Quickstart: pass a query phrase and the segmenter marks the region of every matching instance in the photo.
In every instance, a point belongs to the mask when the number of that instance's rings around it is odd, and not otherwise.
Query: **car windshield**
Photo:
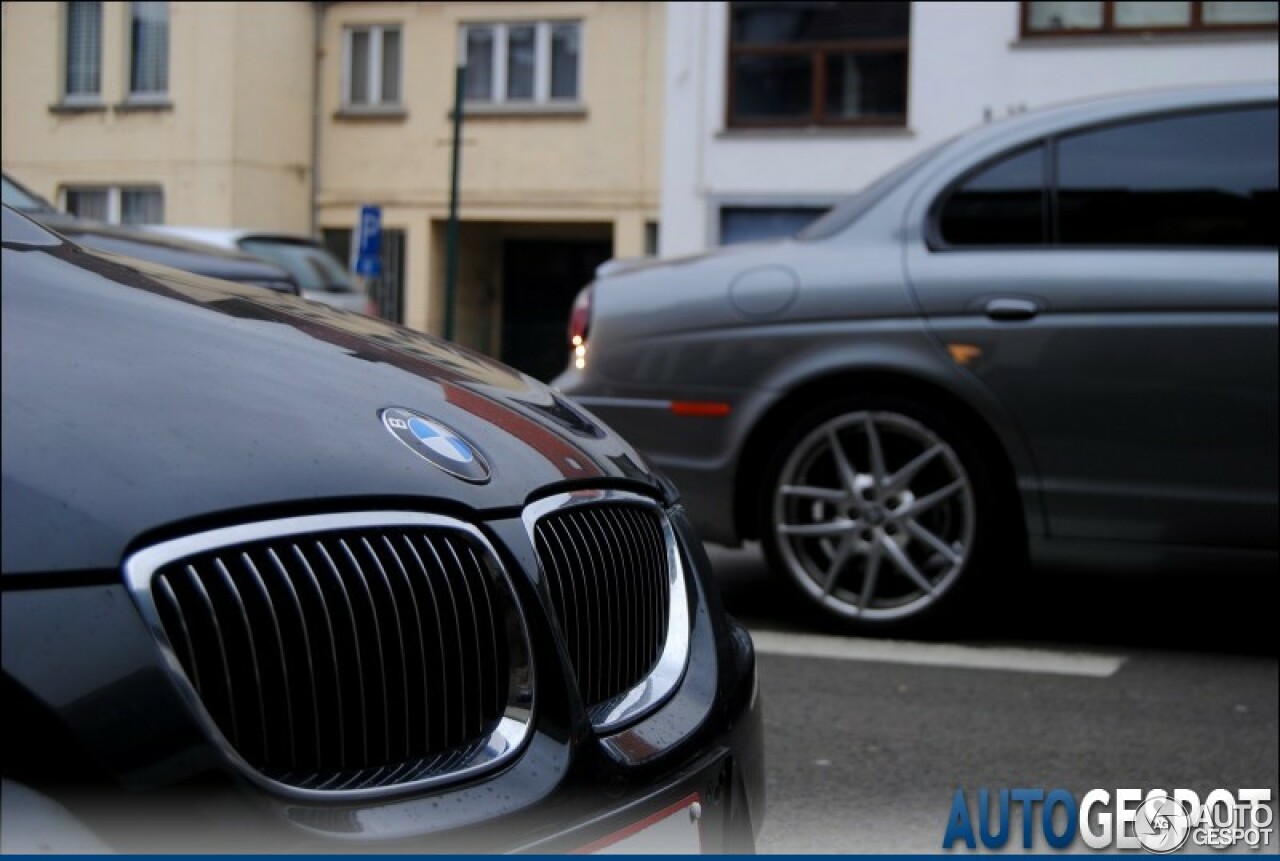
[[[21,212],[52,212],[56,211],[48,202],[33,193],[27,191],[7,177],[2,178],[2,201],[5,206],[9,206]]]
[[[275,263],[289,271],[303,291],[317,291],[331,293],[356,293],[357,289],[345,267],[325,249],[308,243],[263,237],[242,239],[239,245],[244,251]]]
[[[821,240],[833,236],[847,228],[872,207],[896,188],[920,167],[930,160],[942,149],[951,143],[953,137],[932,146],[889,171],[863,189],[837,204],[824,215],[808,225],[795,236],[800,240]]]

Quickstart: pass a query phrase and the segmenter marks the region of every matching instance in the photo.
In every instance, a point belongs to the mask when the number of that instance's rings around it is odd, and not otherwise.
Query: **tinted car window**
[[[1275,246],[1277,239],[1277,113],[1274,107],[1186,114],[1123,124],[1064,137],[1057,143],[1059,241],[1071,245]]]
[[[947,199],[941,210],[939,221],[942,238],[950,245],[979,245],[983,246],[1038,245],[1045,242],[1045,146],[1037,145],[1002,157],[965,180]]]

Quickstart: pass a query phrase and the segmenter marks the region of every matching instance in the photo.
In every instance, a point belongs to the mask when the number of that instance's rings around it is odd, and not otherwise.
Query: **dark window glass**
[[[734,39],[738,44],[753,45],[783,42],[825,42],[847,40],[906,37],[909,27],[909,4],[900,2],[867,2],[782,3],[735,3],[733,10]]]
[[[580,47],[580,26],[577,22],[551,25],[551,54],[550,97],[554,100],[564,99],[569,100],[578,98],[578,75]]]
[[[132,4],[131,29],[130,93],[134,95],[164,95],[167,91],[168,73],[168,4],[164,2],[136,2]]]
[[[1046,242],[1045,220],[1044,145],[1039,145],[1006,156],[982,169],[967,180],[949,196],[942,208],[939,220],[942,237],[949,245],[1037,245]]]
[[[841,53],[826,55],[827,66],[825,84],[826,116],[834,118],[850,118],[864,116],[900,116],[906,103],[906,53]]]
[[[1277,245],[1277,111],[1274,107],[1189,114],[1124,124],[1064,137],[1058,144],[1058,231],[1061,244],[1082,245],[1271,246]]]
[[[382,103],[394,105],[400,103],[400,55],[401,35],[399,29],[387,29],[382,31],[382,59],[381,80],[382,90],[381,99]]]
[[[493,85],[494,29],[487,27],[471,27],[466,30],[465,98],[469,101],[488,102],[494,100]]]
[[[906,122],[910,16],[910,3],[896,2],[733,2],[730,7],[731,29],[728,63],[731,95],[727,120],[730,126],[901,125]]]
[[[812,63],[807,55],[760,56],[750,55],[735,58],[733,65],[734,83],[733,114],[740,119],[763,119],[807,117],[811,114],[812,82]]]
[[[528,101],[534,99],[536,54],[536,28],[531,25],[512,25],[507,28],[507,99],[511,101]]]
[[[722,245],[792,236],[821,216],[827,210],[820,207],[725,207],[720,210],[720,241]]]
[[[102,19],[102,3],[77,1],[67,3],[66,58],[66,69],[65,92],[68,97],[81,96],[100,96],[101,79]]]
[[[352,30],[350,48],[351,53],[349,68],[349,104],[365,105],[370,103],[370,94],[368,72],[371,54],[370,45],[370,30]]]

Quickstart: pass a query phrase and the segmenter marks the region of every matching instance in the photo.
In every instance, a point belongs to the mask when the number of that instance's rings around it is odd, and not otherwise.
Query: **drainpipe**
[[[319,220],[318,216],[319,200],[320,138],[322,103],[322,88],[323,20],[327,3],[321,0],[312,3],[313,19],[313,84],[310,151],[311,164],[310,177],[310,233],[313,238],[319,239]]]
[[[445,340],[453,341],[455,333],[455,313],[458,267],[459,202],[461,134],[463,120],[464,90],[466,63],[464,51],[460,48],[458,52],[454,83],[453,126],[451,162],[451,179],[446,244],[445,314],[443,333]]]

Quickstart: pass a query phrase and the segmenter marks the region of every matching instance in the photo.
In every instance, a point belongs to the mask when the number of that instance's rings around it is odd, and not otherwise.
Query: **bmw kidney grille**
[[[161,545],[133,556],[125,568],[145,610],[152,611],[172,662],[217,733],[252,772],[271,783],[305,792],[366,792],[448,778],[487,767],[513,754],[525,735],[532,694],[528,637],[506,576],[491,547],[472,526],[429,515],[390,513],[292,519],[222,530]]]

